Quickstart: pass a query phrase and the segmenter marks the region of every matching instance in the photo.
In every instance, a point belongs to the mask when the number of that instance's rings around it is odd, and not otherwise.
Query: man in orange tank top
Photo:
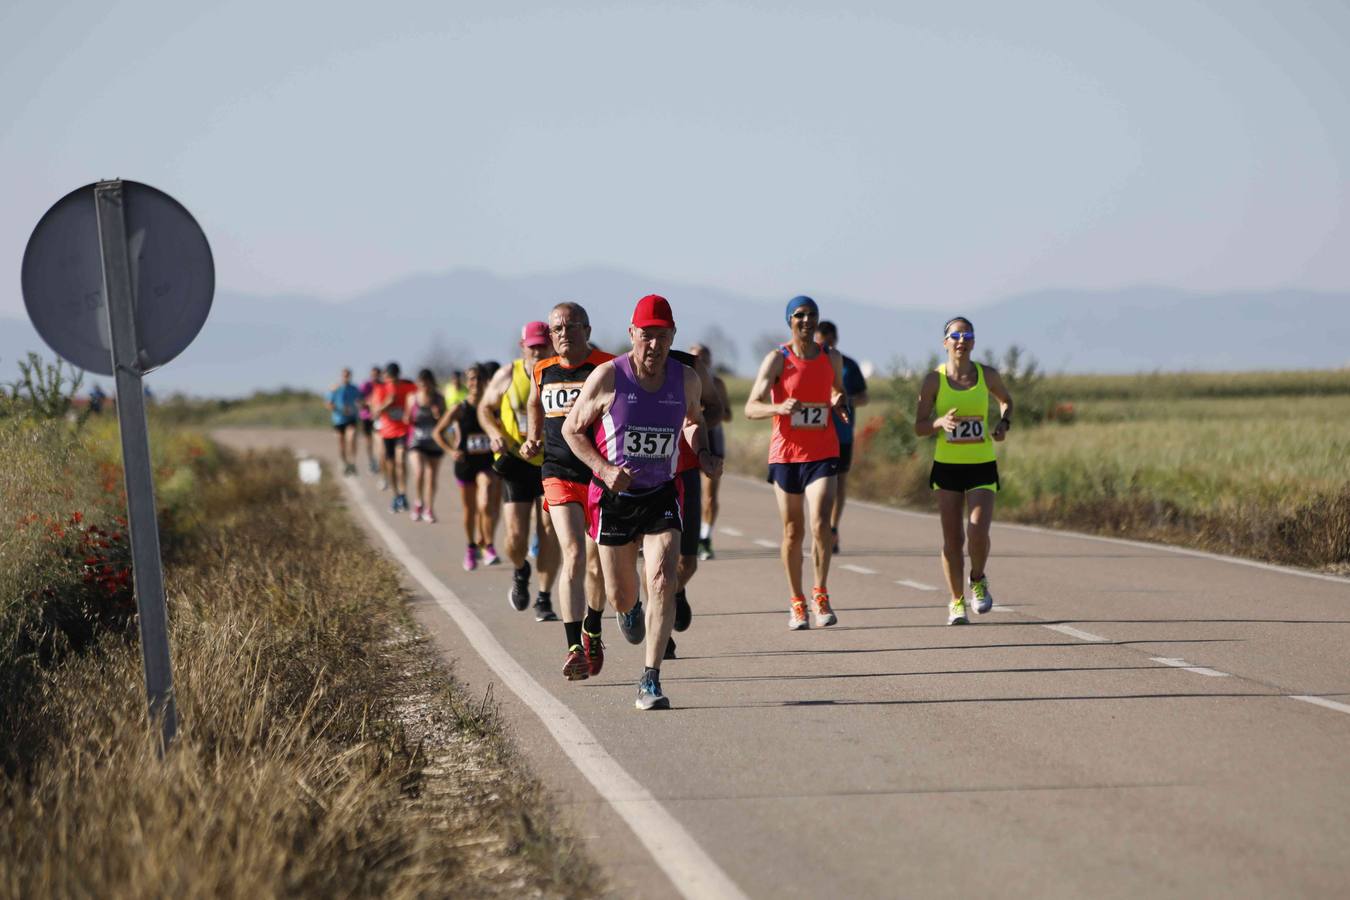
[[[802,588],[802,546],[805,530],[805,507],[809,506],[813,544],[814,583],[811,609],[816,627],[827,627],[838,620],[830,605],[827,583],[832,544],[828,521],[836,493],[839,445],[831,414],[832,409],[847,421],[848,414],[840,353],[815,343],[814,334],[820,317],[816,302],[807,296],[797,296],[787,303],[786,317],[792,333],[789,342],[769,353],[761,364],[744,410],[747,419],[773,419],[768,480],[773,483],[783,523],[781,554],[791,594],[789,629],[808,629],[807,604]]]

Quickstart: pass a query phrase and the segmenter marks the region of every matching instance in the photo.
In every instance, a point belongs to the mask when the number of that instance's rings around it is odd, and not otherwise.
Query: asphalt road
[[[1350,896],[1350,582],[1154,547],[995,524],[989,572],[997,609],[964,628],[947,627],[936,518],[856,503],[848,507],[830,585],[839,625],[800,633],[787,630],[786,589],[776,549],[780,525],[768,485],[728,477],[713,561],[703,563],[689,591],[696,615],[661,679],[675,709],[643,714],[632,707],[642,656],[606,617],[607,659],[602,676],[569,684],[560,674],[565,649],[562,627],[508,607],[509,565],[465,573],[454,480],[443,483],[435,526],[392,515],[372,475],[347,480],[354,513],[382,550],[399,543],[424,568],[407,582],[417,611],[466,683],[496,699],[531,765],[612,880],[615,896],[875,897]],[[332,463],[331,433],[229,430],[217,433],[230,446],[289,446]],[[507,653],[534,687],[515,695],[491,644]],[[606,790],[613,763],[637,784]],[[567,734],[579,735],[580,754],[562,748]]]

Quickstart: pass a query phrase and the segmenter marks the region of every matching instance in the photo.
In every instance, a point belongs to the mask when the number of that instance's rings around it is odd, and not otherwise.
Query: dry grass
[[[165,760],[158,758],[147,726],[138,652],[134,641],[108,633],[90,649],[34,670],[21,695],[4,698],[14,715],[6,733],[24,738],[0,784],[0,896],[165,896],[201,897],[314,896],[591,896],[599,891],[595,869],[567,836],[548,826],[553,813],[503,736],[491,702],[467,700],[406,615],[394,569],[370,549],[339,507],[333,489],[301,490],[290,457],[274,454],[231,463],[198,484],[193,504],[201,519],[178,536],[168,573],[181,736]]]

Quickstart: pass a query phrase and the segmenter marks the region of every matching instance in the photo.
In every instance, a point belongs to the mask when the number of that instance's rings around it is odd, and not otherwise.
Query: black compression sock
[[[602,630],[603,612],[599,610],[595,610],[588,607],[583,622],[585,631],[592,634],[600,634]]]
[[[581,645],[581,622],[566,622],[564,625],[568,648]]]

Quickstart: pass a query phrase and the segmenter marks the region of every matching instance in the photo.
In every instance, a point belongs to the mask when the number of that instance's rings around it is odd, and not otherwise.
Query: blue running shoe
[[[539,542],[538,535],[536,534],[532,536],[532,537],[528,552],[528,557],[538,560],[539,546]]]
[[[632,645],[640,644],[645,638],[645,618],[642,603],[639,599],[628,613],[616,613],[616,617],[620,630],[627,641]]]
[[[638,692],[634,707],[640,710],[670,709],[670,701],[663,693],[658,678],[654,675],[644,673],[638,684]]]

